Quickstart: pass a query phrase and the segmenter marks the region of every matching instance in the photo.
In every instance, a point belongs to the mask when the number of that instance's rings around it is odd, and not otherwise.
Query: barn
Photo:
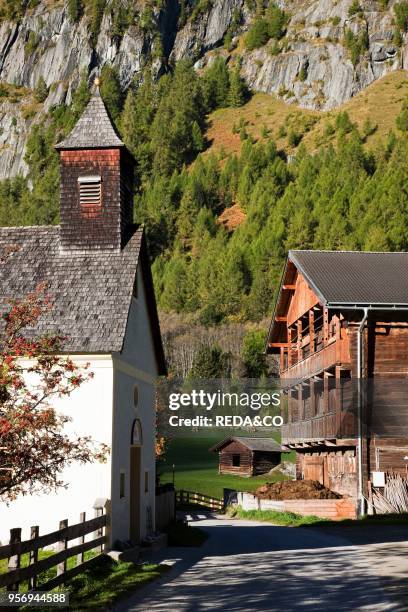
[[[233,474],[241,476],[253,476],[266,473],[281,462],[281,445],[271,438],[229,437],[210,448],[210,452],[219,452],[219,474]]]

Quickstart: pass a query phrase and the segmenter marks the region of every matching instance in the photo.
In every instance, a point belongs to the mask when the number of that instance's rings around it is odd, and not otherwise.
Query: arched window
[[[131,445],[134,446],[141,446],[143,443],[142,428],[140,419],[136,418],[133,423],[132,427],[131,438]]]

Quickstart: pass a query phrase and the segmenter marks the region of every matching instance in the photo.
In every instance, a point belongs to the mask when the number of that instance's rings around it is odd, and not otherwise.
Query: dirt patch
[[[317,481],[307,480],[298,480],[296,481],[287,481],[272,483],[267,483],[258,488],[255,492],[256,496],[261,499],[282,500],[309,499],[339,499],[343,496],[330,490]]]
[[[245,221],[246,217],[245,213],[238,204],[235,204],[230,207],[224,210],[222,214],[218,217],[218,222],[223,225],[228,231],[232,231],[236,229],[239,225]]]

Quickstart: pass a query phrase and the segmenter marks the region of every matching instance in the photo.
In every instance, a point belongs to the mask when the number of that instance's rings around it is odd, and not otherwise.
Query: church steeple
[[[121,249],[127,239],[133,220],[133,196],[132,191],[134,167],[134,161],[115,129],[100,95],[97,86],[88,105],[70,134],[60,143],[55,146],[60,154],[60,168],[61,172],[60,187],[61,228],[60,233],[61,249],[66,251],[102,249]]]

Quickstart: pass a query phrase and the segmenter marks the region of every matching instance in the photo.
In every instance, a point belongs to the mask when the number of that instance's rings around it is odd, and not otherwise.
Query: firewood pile
[[[387,475],[386,483],[383,492],[373,488],[373,503],[376,513],[380,514],[393,513],[403,513],[408,512],[408,480],[400,475],[398,474],[391,473]]]

